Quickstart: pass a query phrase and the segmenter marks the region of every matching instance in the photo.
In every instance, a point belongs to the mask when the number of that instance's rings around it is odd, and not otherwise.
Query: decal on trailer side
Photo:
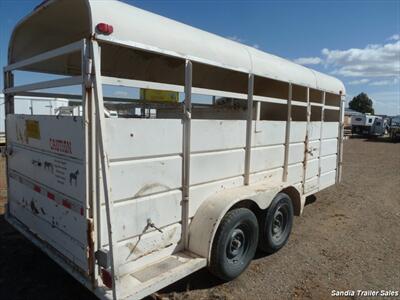
[[[32,181],[17,174],[16,172],[10,171],[9,173],[9,177],[30,188],[35,192],[38,193],[52,201],[84,217],[84,211],[85,211],[84,207],[75,201],[70,199],[66,196],[58,192],[36,183]]]
[[[26,136],[29,138],[40,140],[40,126],[39,121],[35,120],[26,120],[25,122],[26,132]]]
[[[42,183],[49,187],[82,203],[85,197],[84,183],[85,173],[84,167],[80,161],[60,154],[46,152],[42,150],[38,150],[14,144],[13,147],[13,154],[9,158],[9,170],[15,171],[17,173],[36,182]]]
[[[53,116],[21,115],[7,115],[7,122],[10,128],[7,139],[10,143],[28,147],[32,150],[51,152],[55,154],[67,156],[74,159],[83,160],[85,156],[84,139],[84,130],[83,122],[81,117]]]
[[[50,138],[49,140],[50,148],[51,150],[62,153],[71,154],[72,154],[72,142],[68,140],[63,140]]]

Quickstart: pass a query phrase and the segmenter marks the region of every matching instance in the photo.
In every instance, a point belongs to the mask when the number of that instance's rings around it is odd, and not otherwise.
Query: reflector
[[[101,269],[101,278],[105,286],[111,289],[112,287],[112,280],[110,272],[105,269]]]
[[[104,34],[108,35],[113,33],[113,26],[105,23],[100,23],[98,24],[97,24],[96,28],[98,32]]]

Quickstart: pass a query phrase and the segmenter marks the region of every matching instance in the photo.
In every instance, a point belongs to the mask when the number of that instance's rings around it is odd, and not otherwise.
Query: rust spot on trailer
[[[92,286],[95,287],[96,282],[95,281],[95,264],[94,253],[94,238],[93,240],[94,227],[93,220],[88,218],[87,223],[87,242],[88,244],[87,251],[88,269],[89,275],[91,279]]]

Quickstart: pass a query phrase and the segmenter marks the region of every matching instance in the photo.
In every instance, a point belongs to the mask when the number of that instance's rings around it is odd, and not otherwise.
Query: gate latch
[[[147,219],[147,228],[153,228],[160,232],[161,233],[163,233],[163,231],[154,224],[151,219]]]

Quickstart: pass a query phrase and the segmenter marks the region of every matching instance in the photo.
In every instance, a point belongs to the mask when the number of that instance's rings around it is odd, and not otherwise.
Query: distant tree
[[[368,96],[366,93],[360,93],[360,94],[353,98],[349,103],[349,108],[362,113],[369,113],[374,114],[373,103],[373,102]]]

